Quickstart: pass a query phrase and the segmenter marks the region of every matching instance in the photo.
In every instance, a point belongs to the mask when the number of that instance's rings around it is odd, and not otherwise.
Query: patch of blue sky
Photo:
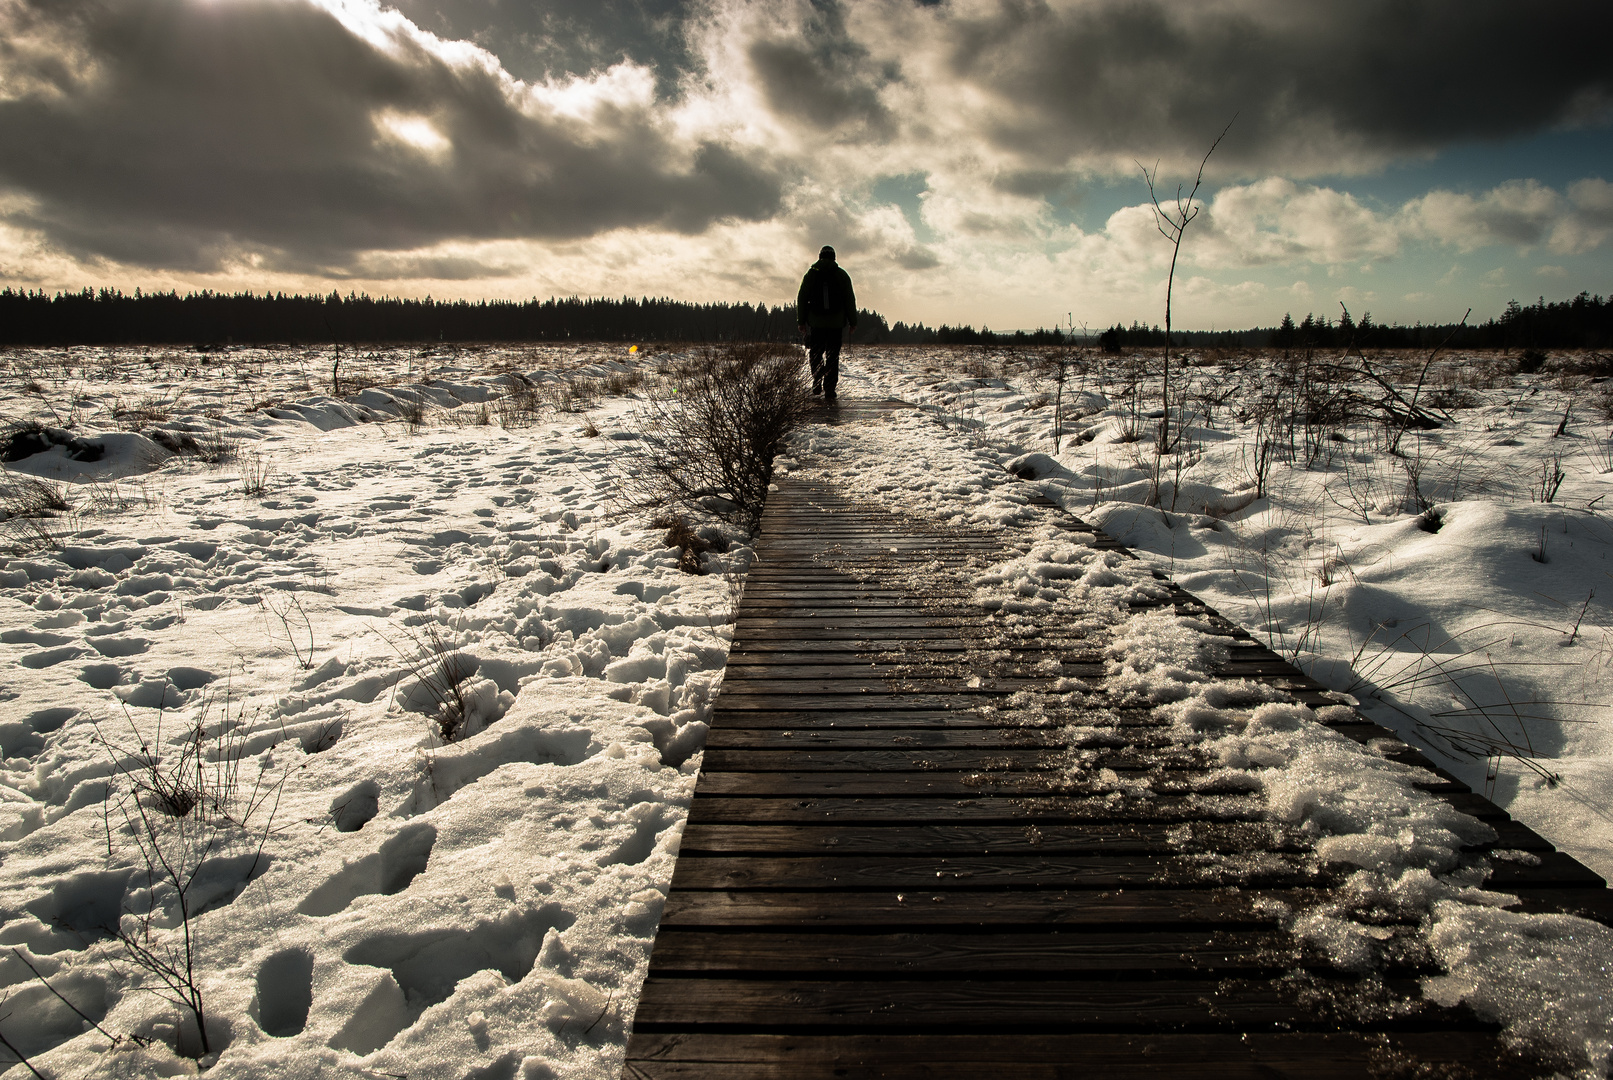
[[[912,229],[917,240],[922,243],[932,243],[939,239],[939,235],[923,219],[921,197],[928,188],[926,175],[921,172],[880,177],[869,190],[872,203],[893,205],[900,209]]]

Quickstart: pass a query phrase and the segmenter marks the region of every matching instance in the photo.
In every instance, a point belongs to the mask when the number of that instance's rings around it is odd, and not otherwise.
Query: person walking
[[[835,402],[843,328],[848,326],[855,331],[857,323],[857,309],[851,278],[837,263],[834,248],[826,246],[821,249],[819,259],[805,274],[798,295],[798,326],[807,339],[814,394],[822,393],[828,402]]]

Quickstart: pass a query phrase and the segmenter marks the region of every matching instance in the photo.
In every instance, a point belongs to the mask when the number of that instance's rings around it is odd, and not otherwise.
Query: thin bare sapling
[[[1164,453],[1170,446],[1170,398],[1172,307],[1174,275],[1186,229],[1204,208],[1194,203],[1209,158],[1235,122],[1236,114],[1211,145],[1201,161],[1193,186],[1184,198],[1180,184],[1171,207],[1162,206],[1156,190],[1158,161],[1152,171],[1138,162],[1149,189],[1156,228],[1173,248],[1168,274],[1165,313],[1165,345],[1161,384],[1161,400],[1164,407],[1157,451]]]

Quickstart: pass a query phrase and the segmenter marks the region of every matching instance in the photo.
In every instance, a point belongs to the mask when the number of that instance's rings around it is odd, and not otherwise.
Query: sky
[[[1174,270],[1173,325],[1204,329],[1276,324],[1286,311],[1437,323],[1494,317],[1508,301],[1613,291],[1613,4],[1592,0],[976,0],[189,0],[0,0],[0,288],[237,290],[480,298],[650,295],[697,301],[786,303],[822,244],[835,246],[863,304],[895,320],[1011,328],[1163,321],[1172,244],[1159,232],[1144,169],[1169,212],[1204,172]]]

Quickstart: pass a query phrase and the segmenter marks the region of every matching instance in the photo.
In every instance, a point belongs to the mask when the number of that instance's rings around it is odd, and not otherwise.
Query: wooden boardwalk
[[[1480,1018],[1420,1000],[1417,979],[1431,970],[1410,929],[1385,914],[1383,930],[1407,946],[1381,977],[1357,978],[1306,952],[1282,927],[1282,912],[1322,903],[1341,875],[1315,864],[1302,840],[1267,821],[1257,797],[1192,793],[1207,763],[1165,737],[1145,710],[1087,709],[1076,719],[1097,736],[1073,751],[1056,714],[1027,725],[1007,698],[1069,676],[1102,683],[1101,646],[1057,625],[1007,628],[973,603],[964,568],[971,555],[1002,555],[1019,537],[933,529],[798,483],[783,482],[768,506],[698,784],[627,1053],[626,1077],[649,1078],[1190,1076],[1194,1077],[1535,1076],[1551,1070],[1507,1052]],[[1355,716],[1331,727],[1438,775],[1426,789],[1495,826],[1499,848],[1533,852],[1538,865],[1498,860],[1488,886],[1522,896],[1529,910],[1569,910],[1613,922],[1613,904],[1602,880],[1436,768],[1386,730]],[[1332,704],[1318,685],[1221,620],[1237,639],[1221,675],[1280,684],[1305,703]],[[1151,797],[1116,799],[1114,778],[1146,780]],[[1069,530],[1092,530],[1046,503],[1040,511]],[[1203,605],[1173,586],[1170,604],[1203,614]]]

